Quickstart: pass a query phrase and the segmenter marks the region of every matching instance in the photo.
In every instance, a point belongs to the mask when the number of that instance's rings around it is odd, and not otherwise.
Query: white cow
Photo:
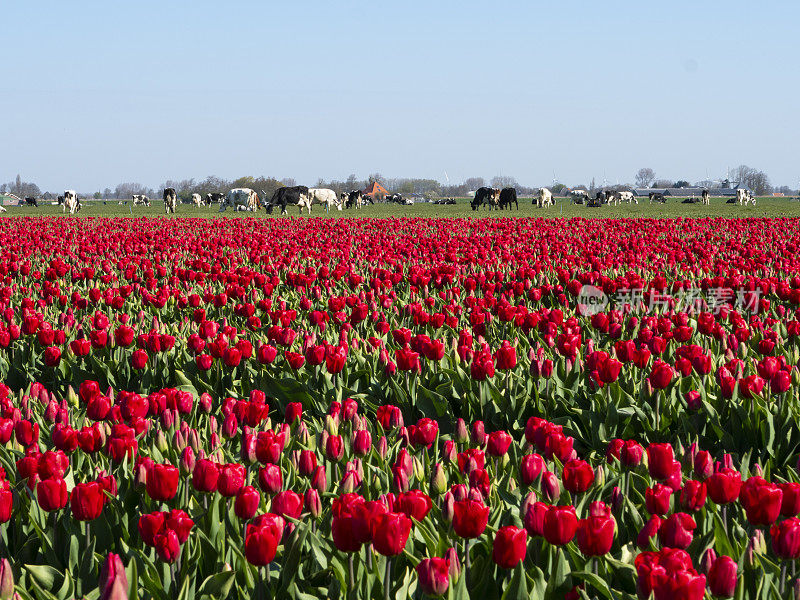
[[[0,213],[4,213],[8,211],[7,210],[4,206],[0,205]]]
[[[542,187],[544,188],[540,188],[538,198],[538,207],[541,208],[551,206],[555,205],[554,204],[552,193],[548,188]]]
[[[330,212],[331,205],[335,205],[338,210],[342,211],[342,204],[334,191],[326,188],[309,188],[308,192],[309,204],[309,208],[315,204],[324,204],[326,207],[326,212]]]
[[[249,188],[234,188],[229,191],[221,204],[219,212],[224,212],[227,207],[232,207],[236,211],[257,211],[260,203],[256,192]]]
[[[79,211],[81,207],[76,190],[65,190],[63,197],[63,212],[69,211],[70,214],[75,214],[75,212]]]
[[[638,205],[638,199],[632,192],[628,191],[622,191],[618,192],[619,202],[634,203]]]
[[[193,203],[196,207],[200,207],[204,206],[204,203],[202,197],[199,193],[193,193],[191,197]]]
[[[141,194],[132,194],[132,200],[133,206],[141,205],[149,207],[150,205],[150,200],[148,196]]]
[[[175,188],[165,188],[163,194],[163,198],[165,206],[165,214],[171,214],[169,213],[175,214],[176,210],[177,202],[177,196]]]
[[[754,207],[756,204],[756,200],[754,196],[747,190],[741,189],[737,189],[737,203],[741,206],[747,206],[751,201]]]

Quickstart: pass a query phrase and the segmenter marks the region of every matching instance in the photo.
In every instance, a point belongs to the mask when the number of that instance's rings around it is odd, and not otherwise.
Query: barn
[[[367,187],[362,193],[366,196],[370,196],[374,200],[383,200],[386,196],[390,195],[388,191],[378,182],[371,182]]]
[[[5,206],[17,206],[25,202],[15,195],[10,193],[4,193],[0,195],[0,205]]]

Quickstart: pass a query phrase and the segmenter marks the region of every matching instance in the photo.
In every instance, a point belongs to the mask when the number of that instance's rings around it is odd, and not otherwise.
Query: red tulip
[[[432,596],[443,596],[447,591],[449,586],[450,570],[450,566],[448,560],[443,558],[434,557],[421,560],[416,566],[416,570],[420,589],[426,594]]]
[[[169,464],[154,464],[147,470],[146,479],[146,489],[147,493],[153,500],[162,501],[170,500],[176,495],[180,476],[179,469]]]
[[[260,495],[257,489],[252,486],[245,486],[238,491],[234,504],[234,511],[237,517],[243,520],[247,520],[253,518],[257,512],[260,501]]]
[[[729,503],[734,501],[738,498],[742,484],[741,478],[741,474],[737,471],[727,468],[723,468],[708,477],[705,482],[708,494],[715,503],[720,505]]]
[[[594,472],[591,466],[584,460],[574,459],[567,462],[564,466],[562,476],[565,488],[572,493],[582,493],[589,489],[594,481]]]
[[[578,521],[576,532],[576,538],[579,549],[585,556],[601,556],[607,554],[610,550],[613,543],[615,526],[613,519],[607,516],[592,516]]]
[[[48,512],[60,509],[67,505],[68,497],[67,487],[64,479],[52,478],[39,481],[36,486],[37,498],[38,503],[41,509]]]
[[[543,531],[545,539],[552,545],[562,545],[566,544],[574,538],[577,528],[577,519],[574,506],[551,506],[545,514],[543,522]]]
[[[663,480],[669,478],[673,473],[674,452],[671,444],[665,443],[652,443],[647,447],[648,463],[648,467],[650,474],[654,479]]]
[[[419,490],[409,490],[411,491],[399,494],[394,505],[394,510],[418,521],[422,521],[431,509],[433,505],[431,499],[423,492]]]
[[[780,514],[785,517],[796,517],[800,512],[800,483],[792,482],[787,483],[782,483],[776,484],[782,493],[782,497]]]
[[[192,484],[195,490],[208,493],[216,491],[219,475],[219,466],[211,460],[203,458],[196,461],[194,469],[192,473]]]
[[[671,488],[657,482],[653,487],[645,489],[645,498],[646,508],[649,513],[653,515],[664,515],[668,513],[670,508],[670,503],[672,492]]]
[[[232,497],[236,496],[246,483],[246,477],[247,473],[246,469],[243,465],[236,463],[221,465],[219,468],[219,475],[217,483],[217,488],[221,495],[225,497]]]
[[[405,546],[412,527],[412,521],[405,515],[401,513],[385,513],[377,516],[372,527],[372,536],[373,546],[377,552],[385,556],[394,556],[401,553]]]
[[[746,512],[747,521],[756,526],[763,525],[770,525],[776,521],[780,513],[782,501],[782,492],[777,486],[769,483],[759,476],[749,478],[741,487],[740,500]]]
[[[459,537],[469,539],[476,538],[482,534],[488,522],[489,507],[480,502],[474,500],[466,499],[454,503],[453,524],[454,531]]]
[[[696,523],[692,517],[685,513],[673,513],[662,523],[658,533],[661,543],[665,546],[673,548],[685,549],[691,544],[693,537],[693,532],[696,527]]]
[[[731,558],[727,556],[719,556],[713,563],[707,575],[708,586],[712,594],[717,597],[729,598],[734,596],[737,580],[737,563]]]
[[[800,558],[800,519],[795,517],[791,517],[771,527],[770,532],[772,539],[772,548],[776,555],[781,558],[794,560]]]
[[[493,561],[502,568],[509,569],[513,568],[524,558],[526,553],[527,535],[525,530],[510,525],[500,528],[496,533],[493,544]]]
[[[71,493],[70,498],[70,503],[73,517],[79,521],[90,521],[99,517],[102,512],[105,499],[104,489],[99,483],[94,482],[76,484]]]

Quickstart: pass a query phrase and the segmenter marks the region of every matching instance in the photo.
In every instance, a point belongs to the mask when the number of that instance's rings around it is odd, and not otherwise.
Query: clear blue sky
[[[774,185],[798,186],[800,3],[795,1],[591,2],[341,2],[5,2],[0,49],[0,183],[18,174],[45,189],[93,191],[128,180],[155,187],[167,179],[261,175],[296,178],[301,184],[380,171],[384,176],[413,176],[460,181],[469,176],[513,175],[524,185],[545,185],[555,176],[565,183],[632,181],[637,168],[651,166],[659,177],[698,180],[744,163],[766,171]]]

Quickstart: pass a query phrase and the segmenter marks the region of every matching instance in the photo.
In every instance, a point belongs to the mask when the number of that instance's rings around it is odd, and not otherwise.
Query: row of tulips
[[[105,396],[119,398],[121,423],[91,419],[88,407],[102,394],[96,382],[84,381],[70,406],[48,419],[51,392],[38,383],[17,396],[0,387],[4,415],[14,423],[0,482],[0,517],[4,549],[22,561],[15,568],[30,597],[58,597],[61,592],[81,593],[98,578],[99,559],[81,565],[71,546],[85,543],[100,556],[120,555],[133,573],[126,595],[142,591],[155,598],[206,593],[224,581],[226,594],[314,594],[406,597],[415,593],[531,597],[611,597],[702,598],[706,591],[720,598],[758,594],[782,598],[794,584],[796,558],[800,558],[800,483],[793,468],[767,474],[759,463],[737,465],[730,454],[715,456],[696,445],[611,439],[604,449],[579,456],[564,426],[533,415],[517,438],[504,429],[487,432],[483,421],[452,423],[453,434],[443,434],[438,420],[423,418],[407,425],[399,407],[384,404],[371,419],[357,400],[333,401],[323,419],[307,413],[298,402],[277,413],[265,395],[254,391],[247,400],[203,398],[170,419],[147,417],[148,399],[129,392],[109,390]],[[48,567],[50,590],[45,588],[39,568]],[[78,442],[78,432],[89,430],[90,445]],[[161,390],[177,404],[180,391]]]

